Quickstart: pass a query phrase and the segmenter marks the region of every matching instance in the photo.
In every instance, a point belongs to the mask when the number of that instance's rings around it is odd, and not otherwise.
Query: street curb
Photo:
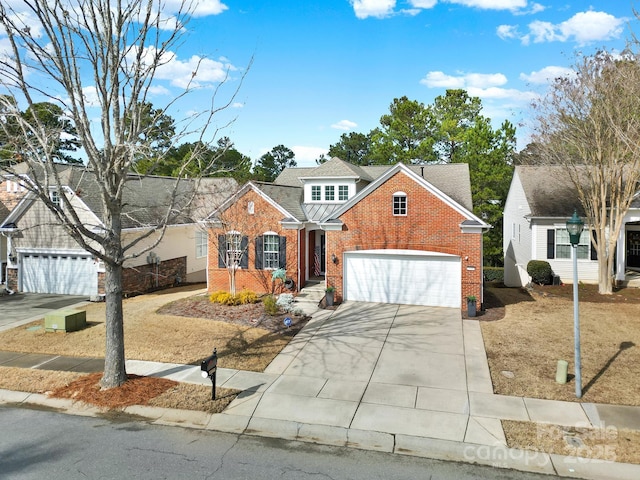
[[[509,448],[502,445],[490,446],[430,438],[320,425],[306,424],[283,420],[275,420],[222,413],[212,414],[196,411],[134,405],[123,409],[124,413],[147,419],[151,424],[167,426],[216,431],[234,434],[278,438],[288,440],[421,457],[440,460],[482,465],[498,468],[593,480],[607,478],[617,480],[637,480],[640,476],[640,465],[619,463],[601,460],[566,456]],[[71,415],[100,417],[108,411],[67,399],[56,399],[40,394],[0,389],[0,404],[11,405],[35,405]]]

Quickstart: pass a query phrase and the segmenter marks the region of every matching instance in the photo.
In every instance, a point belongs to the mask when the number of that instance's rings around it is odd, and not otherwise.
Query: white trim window
[[[229,232],[225,235],[226,239],[226,265],[231,266],[240,267],[242,254],[242,235],[238,232]]]
[[[202,258],[207,256],[208,248],[208,233],[200,230],[196,230],[195,237],[195,254],[196,258]]]
[[[268,233],[263,235],[263,269],[278,269],[280,262],[280,237],[274,233]]]
[[[571,259],[571,246],[569,234],[566,228],[556,228],[555,243],[555,253],[556,259]],[[577,259],[589,259],[590,253],[590,229],[584,229],[581,235],[579,243],[577,247]]]
[[[335,199],[335,186],[331,185],[326,185],[324,189],[325,201],[334,201]]]
[[[349,190],[349,186],[347,185],[339,185],[338,188],[338,200],[340,201],[344,201],[348,200]]]
[[[60,195],[57,189],[54,188],[50,188],[49,193],[49,198],[54,206],[59,209],[62,208],[62,204],[61,200]]]
[[[317,185],[313,185],[312,187],[311,185],[311,200],[314,201],[321,201],[321,186]]]
[[[407,216],[407,197],[406,193],[402,192],[395,192],[393,195],[393,216]]]

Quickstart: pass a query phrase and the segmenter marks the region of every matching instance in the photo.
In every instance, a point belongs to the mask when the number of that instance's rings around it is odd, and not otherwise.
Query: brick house
[[[161,240],[154,228],[166,213],[176,183],[174,178],[129,174],[123,195],[122,236],[123,244],[139,242],[129,252],[139,254],[125,260],[123,272],[123,289],[126,296],[184,282],[204,282],[206,278],[207,248],[207,234],[197,222],[238,188],[237,182],[229,178],[202,179],[201,183],[183,181],[178,202]],[[5,284],[10,291],[81,295],[92,297],[104,295],[104,264],[75,241],[52,212],[29,188],[29,177],[18,164],[11,173],[5,172],[0,176],[1,202],[0,234]],[[57,191],[57,187],[49,187],[49,197],[52,202],[64,194],[81,222],[90,229],[100,230],[104,213],[95,178],[88,168],[75,166],[59,167],[63,193]],[[194,195],[195,199],[187,212],[185,202]],[[68,208],[60,201],[60,208]],[[196,184],[199,190],[194,194]]]
[[[491,227],[473,214],[468,164],[409,166],[399,164],[392,166],[357,166],[334,158],[317,167],[285,169],[273,183],[249,182],[210,215],[208,275],[208,291],[229,290],[231,276],[235,281],[236,291],[244,288],[267,293],[271,287],[271,274],[275,268],[285,268],[293,290],[298,291],[311,279],[324,279],[326,285],[335,287],[337,301],[347,300],[456,307],[465,305],[464,298],[471,295],[482,301],[482,233]]]

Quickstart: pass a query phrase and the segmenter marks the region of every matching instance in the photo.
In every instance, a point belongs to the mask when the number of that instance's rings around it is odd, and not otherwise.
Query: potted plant
[[[477,300],[475,296],[474,295],[470,295],[466,297],[467,303],[467,311],[468,317],[475,317],[477,312]]]
[[[335,287],[331,286],[327,286],[325,289],[325,293],[326,305],[329,306],[333,306],[334,302],[334,297]]]

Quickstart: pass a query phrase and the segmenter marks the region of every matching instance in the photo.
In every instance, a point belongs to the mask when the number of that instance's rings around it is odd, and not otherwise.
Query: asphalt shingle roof
[[[570,217],[576,209],[579,215],[584,216],[585,214],[579,200],[577,191],[563,166],[517,166],[515,172],[520,180],[533,217]]]

